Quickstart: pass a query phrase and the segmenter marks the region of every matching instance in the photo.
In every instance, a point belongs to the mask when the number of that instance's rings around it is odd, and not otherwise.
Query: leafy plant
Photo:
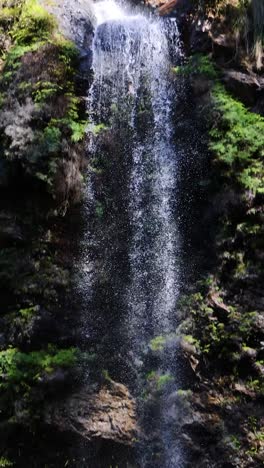
[[[151,383],[154,383],[155,386],[158,391],[160,391],[164,389],[164,387],[174,380],[173,376],[170,374],[169,373],[161,374],[160,373],[155,371],[151,371],[147,376],[147,380]]]
[[[264,168],[263,163],[264,149],[264,118],[247,110],[243,104],[232,97],[221,84],[216,84],[213,90],[213,101],[218,115],[210,132],[211,141],[209,146],[219,161],[225,163],[228,169],[225,173],[235,178],[245,189],[250,190],[253,194],[264,193]]]
[[[75,348],[63,349],[58,349],[50,345],[47,350],[33,351],[29,353],[22,352],[15,348],[11,348],[0,352],[0,389],[6,390],[11,389],[15,391],[19,391],[28,390],[32,385],[36,384],[44,373],[52,373],[57,368],[61,367],[65,368],[74,366],[77,360],[77,352]]]
[[[218,73],[212,61],[209,56],[201,54],[195,54],[189,58],[187,64],[173,68],[173,71],[179,75],[187,76],[190,75],[204,75],[211,79],[215,79],[218,77]]]
[[[1,468],[8,467],[12,467],[13,465],[13,463],[11,461],[4,457],[0,457],[0,466]]]

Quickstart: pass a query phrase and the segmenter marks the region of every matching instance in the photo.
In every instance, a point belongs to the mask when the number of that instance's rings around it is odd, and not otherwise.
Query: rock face
[[[51,3],[46,0],[41,0],[42,3],[49,12],[54,15],[58,23],[60,31],[64,34],[64,36],[71,40],[76,44],[80,51],[80,56],[81,62],[80,67],[81,71],[88,72],[92,62],[91,49],[95,20],[93,13],[92,1],[86,0],[60,0]]]
[[[59,26],[59,28],[64,35],[75,42],[80,48],[84,48],[90,45],[90,35],[92,34],[95,21],[93,14],[92,2],[88,0],[57,0],[56,2],[52,3],[45,0],[41,0],[41,2],[47,10],[48,10],[55,16]]]
[[[80,436],[89,441],[103,441],[109,440],[119,444],[132,445],[138,432],[136,422],[136,408],[135,403],[128,390],[124,385],[109,381],[96,391],[93,387],[89,386],[83,388],[57,404],[49,407],[46,412],[46,423],[51,425],[60,431],[65,432],[72,432]]]

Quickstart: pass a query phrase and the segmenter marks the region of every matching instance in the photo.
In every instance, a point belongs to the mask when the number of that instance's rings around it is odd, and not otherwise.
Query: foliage
[[[12,31],[12,35],[14,39],[17,44],[26,45],[43,40],[47,40],[50,35],[53,31],[56,24],[53,16],[48,13],[38,2],[37,0],[26,0],[23,6],[22,12],[19,21]]]
[[[30,320],[31,318],[35,316],[39,309],[39,307],[37,306],[32,306],[27,308],[21,309],[19,311],[19,315],[26,321]]]
[[[53,18],[39,5],[37,0],[27,0],[21,3],[20,14],[10,31],[14,44],[4,57],[5,61],[2,76],[0,80],[0,134],[3,155],[9,162],[18,160],[28,175],[36,178],[53,196],[56,191],[55,181],[62,166],[61,162],[71,158],[74,153],[74,145],[81,143],[85,137],[86,121],[80,118],[80,99],[76,96],[75,83],[75,76],[79,52],[73,43],[54,31],[55,24]]]
[[[56,83],[44,81],[38,81],[34,87],[34,101],[38,103],[43,103],[48,101],[56,95],[62,90],[62,87],[60,86]],[[21,86],[20,84],[20,88],[21,90]]]
[[[189,58],[187,64],[173,68],[173,71],[179,75],[187,76],[192,75],[204,75],[211,79],[215,79],[218,77],[218,73],[212,61],[209,56],[201,54],[195,54]]]
[[[166,343],[166,338],[163,336],[158,336],[156,337],[150,341],[150,346],[151,350],[155,352],[156,351],[163,351],[165,343]]]
[[[52,373],[57,368],[61,367],[66,368],[74,366],[77,359],[77,352],[75,348],[63,349],[58,349],[50,345],[47,350],[33,351],[29,353],[22,352],[15,348],[11,348],[0,352],[0,389],[5,390],[11,390],[17,392],[29,390],[31,386],[37,383],[45,373]]]
[[[254,334],[253,326],[256,316],[256,312],[241,312],[229,305],[229,310],[223,322],[217,315],[214,308],[210,304],[206,296],[200,293],[196,293],[187,297],[181,301],[181,307],[187,309],[187,315],[191,314],[195,325],[193,332],[194,337],[191,335],[185,335],[185,339],[192,344],[198,345],[203,355],[208,355],[211,360],[218,359],[224,359],[228,360],[232,359],[231,352],[233,345],[239,335],[239,340],[243,343],[243,347],[250,347]],[[218,292],[218,303],[222,300]]]
[[[227,168],[226,174],[236,179],[239,184],[246,189],[251,191],[254,195],[264,193],[264,169],[263,165],[264,147],[264,118],[247,110],[243,104],[229,95],[222,85],[218,84],[213,88],[213,99],[217,115],[214,125],[210,132],[211,141],[210,148],[216,156],[218,161],[225,163]]]
[[[162,391],[168,384],[174,380],[173,376],[170,374],[169,373],[161,374],[160,373],[155,371],[151,371],[147,376],[147,379],[152,385],[153,383],[157,391]]]
[[[6,459],[8,458],[0,457],[0,467],[4,468],[5,467],[12,467],[13,465],[13,464],[10,460]]]
[[[200,15],[204,14],[215,18],[216,22],[223,22],[223,18],[228,26],[229,31],[234,31],[234,37],[237,43],[237,49],[247,53],[248,57],[251,55],[254,60],[256,68],[260,70],[263,66],[264,25],[264,4],[263,0],[194,0],[194,7],[199,11]]]

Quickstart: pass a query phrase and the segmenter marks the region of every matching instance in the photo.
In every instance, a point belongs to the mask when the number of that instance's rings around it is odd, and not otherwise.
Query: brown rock
[[[76,433],[88,441],[105,440],[111,440],[117,443],[127,445],[132,445],[137,434],[136,411],[136,405],[128,390],[124,385],[109,381],[98,389],[91,387],[84,387],[79,391],[65,399],[47,408],[45,414],[46,423],[51,425],[61,431],[68,431]]]
[[[179,2],[179,0],[168,0],[170,1],[166,1],[163,5],[159,7],[158,11],[161,16],[163,16],[171,13],[175,7],[176,7]]]

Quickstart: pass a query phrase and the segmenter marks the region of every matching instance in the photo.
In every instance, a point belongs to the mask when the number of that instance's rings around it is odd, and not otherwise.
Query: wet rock
[[[191,85],[195,96],[200,98],[201,99],[205,94],[209,93],[210,90],[212,86],[211,81],[207,77],[200,75],[202,76],[196,76],[191,79]],[[207,102],[210,102],[210,96],[207,97]]]
[[[106,382],[99,389],[91,386],[84,387],[80,390],[67,398],[56,403],[46,409],[45,416],[46,423],[63,432],[72,432],[89,441],[112,441],[119,444],[132,445],[138,432],[136,420],[136,408],[135,403],[128,390],[124,385],[111,381]]]
[[[10,246],[14,244],[21,243],[25,241],[25,237],[20,226],[17,222],[14,215],[8,212],[2,211],[0,214],[0,247],[6,247]]]

